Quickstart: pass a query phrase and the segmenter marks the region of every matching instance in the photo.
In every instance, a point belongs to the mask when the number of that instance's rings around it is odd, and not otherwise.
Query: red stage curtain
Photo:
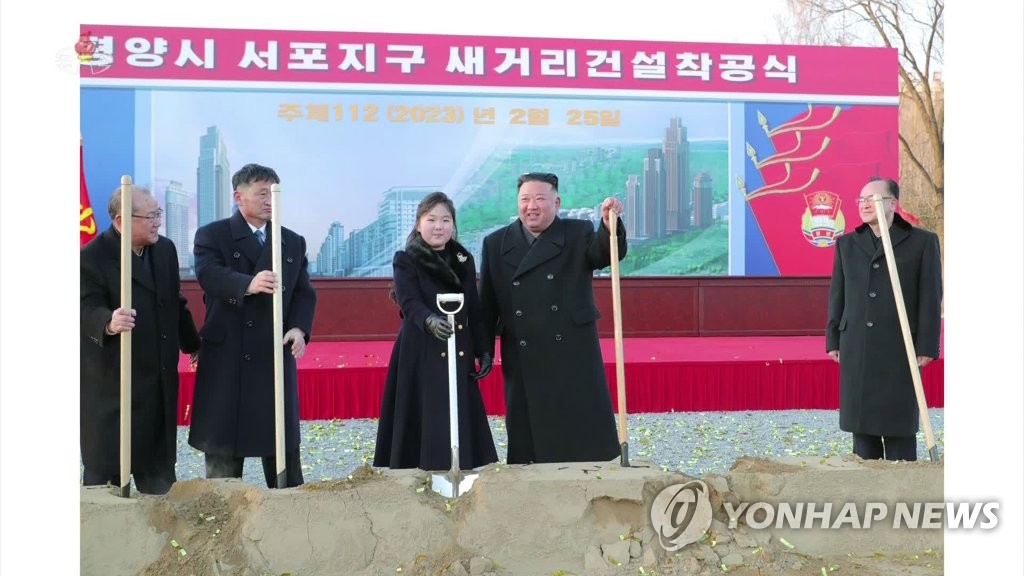
[[[648,362],[625,365],[628,413],[683,411],[722,411],[838,408],[838,366],[828,358],[821,360],[803,360],[779,362]],[[387,366],[348,367],[300,369],[298,379],[300,402],[300,418],[304,420],[321,419],[378,418]],[[944,407],[944,374],[942,357],[927,366],[921,374],[929,407]],[[499,365],[479,384],[486,409],[490,415],[504,415],[503,383]],[[195,373],[184,371],[180,377],[178,425],[189,424]],[[605,366],[612,398],[613,410],[617,410],[617,388],[614,364]]]

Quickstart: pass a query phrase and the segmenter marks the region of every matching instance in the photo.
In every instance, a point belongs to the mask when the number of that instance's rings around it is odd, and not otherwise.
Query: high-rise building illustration
[[[190,269],[192,256],[191,236],[189,232],[190,208],[190,197],[184,190],[180,182],[171,180],[164,189],[165,207],[165,220],[164,225],[167,237],[175,244],[180,269]]]
[[[644,200],[638,176],[634,174],[629,174],[625,184],[625,204],[624,202],[625,219],[624,224],[626,228],[627,238],[631,239],[643,237],[644,207]]]
[[[665,235],[665,178],[663,168],[663,157],[662,150],[657,148],[651,148],[644,159],[643,172],[644,181],[643,192],[643,218],[642,235],[651,238],[659,238]]]
[[[707,172],[700,172],[696,176],[693,183],[694,215],[694,226],[700,228],[705,228],[713,225],[713,211],[712,178]]]
[[[406,237],[416,224],[416,210],[420,201],[439,187],[394,187],[387,190],[378,206],[378,217],[369,225],[352,233],[344,245],[350,260],[350,276],[369,277],[387,277],[393,275],[392,264],[394,253],[405,247]]]
[[[390,246],[386,249],[392,253],[388,255],[389,263],[394,251],[404,248],[408,234],[416,224],[416,212],[419,202],[430,193],[440,188],[436,187],[393,187],[386,191],[382,200],[378,206],[378,220],[382,222],[383,228],[382,232]]]
[[[230,216],[232,203],[231,173],[226,148],[219,130],[216,126],[211,126],[200,138],[200,148],[197,169],[197,204],[198,226],[202,226],[213,221]]]
[[[665,234],[672,234],[689,229],[691,225],[691,197],[690,152],[686,126],[682,126],[681,118],[671,118],[663,142],[663,161],[665,184]]]
[[[336,221],[331,224],[329,231],[319,250],[316,261],[317,268],[316,275],[339,277],[346,276],[349,265],[346,249],[344,226]]]

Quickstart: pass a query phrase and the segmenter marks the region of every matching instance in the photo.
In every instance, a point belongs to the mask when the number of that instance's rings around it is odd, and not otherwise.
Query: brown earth
[[[837,511],[843,502],[942,502],[943,463],[865,463],[855,458],[768,460],[741,458],[725,476],[705,476],[715,521],[703,539],[672,553],[662,548],[650,518],[651,501],[664,487],[692,479],[635,462],[629,469],[612,462],[485,467],[469,492],[451,501],[432,491],[428,472],[358,469],[347,479],[307,484],[295,489],[267,490],[235,480],[194,480],[177,483],[166,496],[133,495],[125,500],[104,486],[81,489],[81,573],[85,575],[281,576],[318,575],[541,575],[804,574],[928,575],[943,573],[943,530],[895,530],[890,522],[879,522],[867,530],[768,528],[754,530],[741,521],[731,530],[724,502],[834,502]]]

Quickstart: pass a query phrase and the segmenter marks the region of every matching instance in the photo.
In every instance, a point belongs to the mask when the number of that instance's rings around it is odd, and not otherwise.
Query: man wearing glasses
[[[609,196],[601,204],[601,221],[596,230],[591,221],[559,218],[558,176],[546,173],[526,173],[518,178],[518,220],[488,235],[483,241],[480,289],[486,340],[492,348],[496,335],[501,337],[502,367],[505,387],[508,463],[607,461],[619,455],[613,412],[601,354],[596,323],[599,314],[594,302],[592,285],[593,271],[611,264],[609,220],[611,210],[621,215],[622,202]],[[620,219],[616,235],[620,259],[626,255],[626,233]]]
[[[898,184],[890,179],[872,179],[862,190],[857,202],[863,224],[837,240],[830,292],[826,344],[827,353],[840,365],[840,429],[853,434],[853,452],[864,459],[916,460],[919,411],[883,246],[874,196],[881,195],[897,267],[918,364],[921,368],[938,357],[941,323],[942,279],[938,236],[931,231],[914,227],[896,212],[899,196]]]
[[[132,336],[132,395],[131,472],[138,490],[143,493],[165,494],[175,481],[179,351],[195,353],[200,344],[193,319],[180,288],[179,264],[175,247],[171,240],[158,234],[163,214],[151,193],[142,187],[132,187],[132,310],[120,309],[121,188],[114,191],[107,206],[113,225],[82,248],[80,254],[81,343],[80,382],[80,435],[84,485],[120,484],[120,333],[130,332]]]

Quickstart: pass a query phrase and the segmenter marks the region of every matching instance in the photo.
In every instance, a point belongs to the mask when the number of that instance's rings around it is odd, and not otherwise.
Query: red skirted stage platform
[[[838,408],[838,366],[824,353],[824,336],[627,338],[623,341],[628,413],[683,411],[718,411]],[[392,341],[359,341],[355,342],[312,342],[298,365],[298,383],[301,418],[308,419],[378,418],[388,360],[392,346]],[[488,414],[504,415],[503,385],[499,357],[492,372],[479,384]],[[925,367],[921,375],[929,407],[944,407],[943,361],[942,357]],[[181,373],[178,416],[179,424],[189,424],[195,377],[183,356],[178,368]],[[617,406],[614,341],[602,338],[602,348],[613,406]]]

